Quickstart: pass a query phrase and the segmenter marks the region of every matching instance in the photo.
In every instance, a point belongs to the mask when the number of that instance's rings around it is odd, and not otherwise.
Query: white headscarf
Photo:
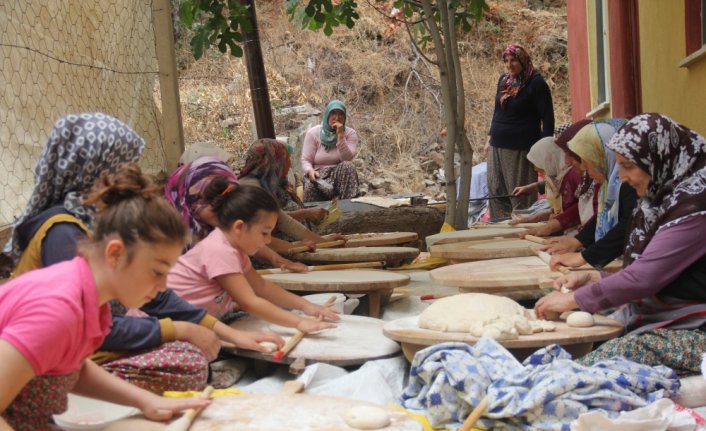
[[[527,155],[527,159],[538,168],[544,171],[547,190],[547,199],[555,213],[561,212],[563,207],[562,198],[559,188],[564,177],[571,167],[566,164],[563,150],[556,144],[554,137],[544,137],[535,143],[530,149]]]

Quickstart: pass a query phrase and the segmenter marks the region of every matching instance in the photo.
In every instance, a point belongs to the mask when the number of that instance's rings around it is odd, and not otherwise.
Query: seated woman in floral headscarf
[[[342,199],[350,199],[358,196],[358,177],[355,167],[351,162],[356,154],[358,139],[357,131],[346,125],[347,116],[345,104],[338,100],[332,100],[326,107],[321,125],[314,126],[306,133],[302,149],[301,164],[304,175],[304,202],[331,200],[335,195]]]
[[[558,278],[554,286],[570,288],[570,293],[553,292],[538,301],[535,308],[540,318],[550,311],[562,312],[577,308],[590,312],[619,307],[612,316],[624,322],[629,333],[625,336],[604,343],[595,351],[579,360],[589,365],[606,358],[619,356],[648,365],[665,365],[684,375],[701,373],[702,352],[706,351],[706,256],[703,239],[706,235],[706,138],[660,114],[650,113],[632,118],[606,145],[615,152],[621,181],[629,183],[640,198],[631,222],[623,256],[623,269],[614,275],[594,271],[582,271]]]

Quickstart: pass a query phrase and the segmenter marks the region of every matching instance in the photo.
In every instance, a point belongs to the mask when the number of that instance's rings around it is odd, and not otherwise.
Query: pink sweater
[[[311,169],[315,170],[324,167],[334,166],[343,161],[350,161],[355,157],[358,141],[358,136],[356,131],[350,127],[346,127],[343,140],[339,140],[334,148],[327,152],[321,142],[320,138],[321,124],[313,127],[307,132],[303,143],[301,159],[302,173],[307,174]]]

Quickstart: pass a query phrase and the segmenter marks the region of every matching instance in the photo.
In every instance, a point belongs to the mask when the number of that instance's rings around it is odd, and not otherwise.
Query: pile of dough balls
[[[478,293],[468,293],[442,298],[431,305],[420,315],[418,323],[420,328],[448,332],[467,332],[476,337],[486,336],[499,340],[511,340],[516,339],[521,335],[527,335],[540,332],[550,332],[556,329],[555,323],[537,319],[533,311],[526,309],[512,299],[500,296]]]

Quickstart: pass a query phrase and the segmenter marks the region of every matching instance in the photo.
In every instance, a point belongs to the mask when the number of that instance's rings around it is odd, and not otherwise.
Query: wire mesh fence
[[[51,127],[58,118],[69,113],[102,111],[122,120],[146,139],[147,147],[140,162],[146,172],[156,173],[166,168],[164,133],[161,124],[159,69],[155,46],[155,30],[153,20],[156,0],[105,0],[98,2],[54,0],[3,0],[0,4],[0,80],[1,96],[0,101],[0,232],[4,231],[25,205],[34,183],[34,167],[37,157],[46,143]]]

